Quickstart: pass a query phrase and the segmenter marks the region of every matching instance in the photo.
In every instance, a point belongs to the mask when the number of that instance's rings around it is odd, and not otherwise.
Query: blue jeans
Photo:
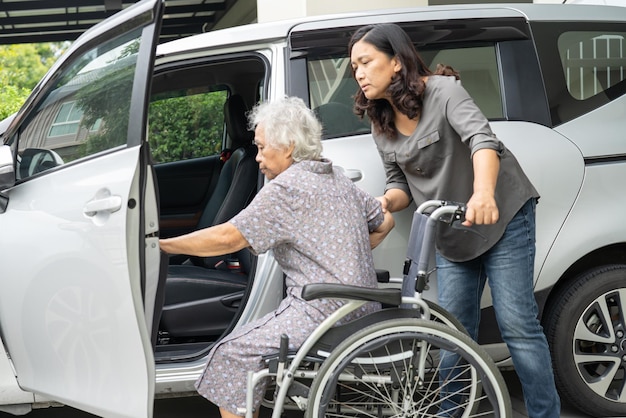
[[[560,418],[560,400],[556,390],[548,344],[537,316],[538,309],[533,292],[535,245],[535,199],[530,199],[519,211],[509,223],[501,239],[486,253],[471,261],[458,263],[449,261],[439,254],[436,255],[439,304],[459,319],[473,338],[477,337],[480,318],[480,303],[486,280],[490,286],[496,317],[501,334],[511,354],[516,371],[522,385],[528,416],[532,418]],[[454,356],[446,356],[442,362],[455,361]]]

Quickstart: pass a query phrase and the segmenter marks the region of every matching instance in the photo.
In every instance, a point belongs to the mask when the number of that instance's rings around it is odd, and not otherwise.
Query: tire
[[[479,416],[512,417],[511,402],[503,377],[486,352],[468,336],[443,324],[420,319],[405,318],[376,323],[354,334],[339,345],[322,365],[311,386],[305,418],[339,417],[400,416],[435,416],[439,411],[442,389],[439,380],[439,349],[454,350],[461,360],[455,367],[465,372],[459,374],[456,382],[463,385],[457,393],[463,393],[463,399],[454,408],[453,416],[466,417]],[[478,379],[480,385],[475,384]]]
[[[575,407],[593,417],[616,416],[626,416],[626,265],[611,265],[589,271],[575,278],[567,287],[563,288],[550,300],[556,301],[546,313],[544,325],[553,360],[557,387],[562,397]]]

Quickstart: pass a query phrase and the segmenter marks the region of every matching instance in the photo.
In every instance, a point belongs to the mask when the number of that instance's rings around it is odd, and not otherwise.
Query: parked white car
[[[244,206],[263,183],[245,125],[245,111],[257,102],[287,95],[299,95],[316,110],[325,127],[324,153],[362,188],[377,196],[384,190],[384,172],[366,121],[357,120],[351,110],[355,86],[347,56],[348,37],[358,26],[376,22],[396,22],[406,29],[429,64],[446,63],[460,71],[463,84],[490,120],[496,133],[514,153],[541,194],[537,217],[536,295],[554,359],[558,387],[564,399],[592,416],[626,416],[626,223],[623,219],[626,196],[626,8],[573,5],[478,5],[417,8],[320,17],[232,28],[156,45],[163,4],[158,0],[144,0],[87,31],[43,78],[19,113],[5,126],[0,147],[0,327],[3,348],[0,352],[0,410],[20,414],[55,401],[106,417],[151,417],[154,397],[189,395],[211,345],[234,327],[255,319],[277,306],[283,295],[282,274],[270,252],[255,258],[245,251],[220,260],[162,256],[157,239],[226,220]],[[396,214],[397,227],[375,252],[376,267],[401,278],[412,210]],[[512,367],[507,350],[499,338],[488,294],[484,301],[481,342],[502,367]]]

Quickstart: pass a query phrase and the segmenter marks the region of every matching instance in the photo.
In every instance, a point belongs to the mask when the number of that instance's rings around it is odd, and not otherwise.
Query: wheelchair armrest
[[[367,288],[358,286],[337,284],[319,283],[305,285],[302,290],[302,298],[305,300],[310,300],[322,298],[349,299],[355,300],[374,301],[389,305],[398,306],[401,302],[401,289],[389,289]]]
[[[376,274],[378,283],[389,283],[390,281],[390,274],[388,270],[376,269]]]

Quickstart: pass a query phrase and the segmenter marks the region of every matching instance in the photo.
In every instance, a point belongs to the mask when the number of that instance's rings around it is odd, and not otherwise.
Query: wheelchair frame
[[[411,230],[401,290],[395,288],[381,289],[335,284],[310,284],[303,288],[302,297],[306,300],[321,298],[331,298],[344,299],[346,303],[323,321],[305,341],[295,354],[290,356],[287,351],[288,338],[284,336],[274,367],[248,373],[246,403],[245,418],[253,418],[253,389],[260,380],[267,378],[275,378],[276,390],[274,398],[272,418],[279,418],[282,413],[292,385],[296,379],[315,380],[318,376],[318,367],[300,367],[312,356],[311,351],[337,322],[368,302],[379,302],[385,305],[398,307],[416,312],[415,331],[429,333],[434,332],[429,322],[438,318],[448,326],[442,328],[439,324],[436,329],[440,338],[463,342],[483,375],[487,374],[490,396],[495,397],[497,406],[495,416],[506,417],[511,415],[511,401],[503,378],[493,362],[479,345],[467,337],[459,322],[447,317],[451,316],[442,308],[423,299],[421,294],[427,285],[429,273],[428,268],[431,255],[434,250],[435,226],[440,220],[449,224],[462,220],[465,209],[464,205],[452,202],[433,200],[420,205],[415,212]],[[297,396],[293,398],[298,408],[305,410],[309,407],[308,400]],[[371,314],[375,320],[377,314],[384,322],[383,310]],[[325,359],[326,355],[332,355],[333,351],[322,357],[314,355],[320,365]],[[393,329],[395,322],[400,323],[401,319],[385,321]],[[420,359],[419,366],[423,367],[425,359]],[[460,340],[459,334],[468,341]],[[373,324],[381,322],[373,320]]]

